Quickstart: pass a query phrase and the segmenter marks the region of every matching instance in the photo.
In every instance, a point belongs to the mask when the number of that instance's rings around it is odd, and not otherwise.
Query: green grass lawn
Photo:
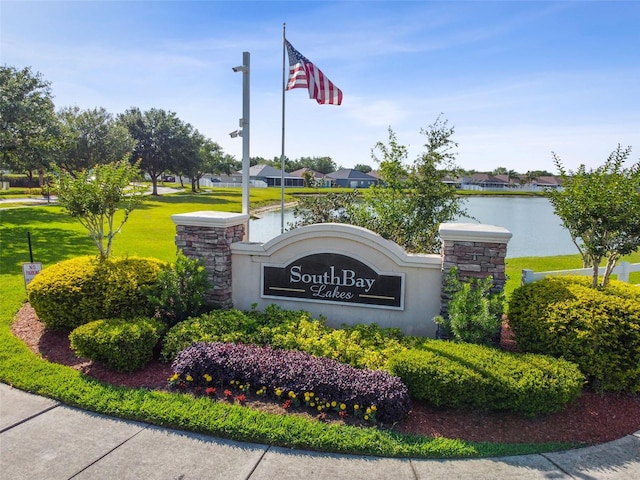
[[[326,424],[289,415],[270,414],[175,393],[165,393],[106,385],[70,368],[47,362],[29,351],[27,347],[10,333],[11,322],[26,298],[20,264],[30,261],[27,237],[31,235],[34,260],[42,262],[45,267],[61,260],[87,254],[96,254],[97,250],[79,223],[65,214],[59,206],[45,205],[0,210],[0,347],[0,381],[92,411],[239,440],[326,451],[402,457],[465,457],[525,454],[569,448],[569,444],[495,444],[468,442],[443,438],[413,437],[379,429]],[[175,228],[170,215],[204,210],[240,211],[241,189],[216,189],[207,194],[178,193],[174,195],[150,198],[141,209],[135,211],[114,242],[114,254],[149,256],[170,262],[176,257]],[[511,259],[507,262],[507,292],[513,291],[519,283],[520,269],[549,270],[581,267],[578,255],[543,258]],[[280,202],[280,189],[252,189],[251,206]],[[630,257],[630,261],[640,261],[640,253]]]

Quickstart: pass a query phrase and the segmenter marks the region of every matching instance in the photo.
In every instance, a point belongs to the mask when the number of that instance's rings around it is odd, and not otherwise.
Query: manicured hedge
[[[520,287],[513,292],[509,305],[509,322],[519,349],[524,352],[544,353],[576,362],[593,385],[604,390],[640,393],[640,288],[613,280],[606,288],[590,288],[590,277],[548,277],[542,280]]]
[[[77,355],[86,357],[101,363],[116,371],[131,372],[142,368],[153,359],[154,350],[165,330],[164,322],[151,318],[127,319],[108,319],[94,321],[74,329],[69,336],[72,348]]]
[[[145,289],[154,283],[162,263],[157,259],[133,257],[100,260],[96,257],[84,256],[61,262],[44,269],[29,284],[27,290],[29,301],[35,310],[39,318],[48,328],[69,330],[94,320],[108,318],[132,318],[153,315],[153,308],[147,300]]]
[[[399,378],[378,370],[357,369],[331,359],[316,357],[303,352],[240,344],[214,342],[210,343],[201,342],[194,344],[180,352],[171,367],[184,385],[206,387],[211,380],[227,385],[232,381],[260,388],[266,387],[267,392],[274,393],[278,390],[293,393],[294,398],[301,398],[312,392],[319,401],[335,405],[344,404],[348,412],[354,413],[355,406],[371,406],[375,408],[377,420],[384,423],[392,423],[400,420],[409,412],[411,405],[406,387]]]
[[[579,397],[585,379],[575,364],[546,356],[529,354],[525,355],[515,354],[488,347],[477,345],[433,340],[424,342],[421,346],[401,352],[390,359],[389,368],[391,373],[400,377],[406,385],[412,398],[422,400],[433,405],[457,408],[471,408],[483,410],[509,410],[531,416],[558,411]]]

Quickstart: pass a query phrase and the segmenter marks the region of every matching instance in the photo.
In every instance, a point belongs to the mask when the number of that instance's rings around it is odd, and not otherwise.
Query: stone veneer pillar
[[[188,213],[172,215],[172,219],[176,226],[177,231],[175,241],[177,248],[183,252],[186,257],[199,260],[206,270],[208,279],[213,288],[205,295],[207,302],[220,308],[227,309],[232,307],[232,265],[230,244],[244,240],[249,215],[235,213],[211,211],[201,211]]]
[[[506,228],[491,225],[460,223],[446,223],[440,225],[439,232],[442,243],[443,275],[443,287],[441,291],[441,315],[447,315],[449,298],[445,291],[444,287],[449,269],[457,266],[459,279],[463,281],[475,278],[484,278],[491,275],[493,279],[493,292],[497,293],[503,291],[506,279],[505,261],[508,242],[513,235]]]

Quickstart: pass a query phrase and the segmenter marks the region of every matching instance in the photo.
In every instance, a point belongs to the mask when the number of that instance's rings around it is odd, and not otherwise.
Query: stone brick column
[[[186,257],[199,260],[206,270],[208,279],[213,288],[206,294],[207,302],[220,308],[227,309],[232,307],[232,277],[231,243],[243,241],[249,216],[244,214],[210,211],[202,211],[182,214],[172,215],[172,220],[176,225],[177,231],[175,241],[178,250],[182,250]]]
[[[484,278],[490,275],[493,277],[493,292],[497,293],[503,291],[506,279],[505,270],[505,261],[508,242],[513,234],[502,227],[479,224],[453,223],[446,223],[440,225],[439,232],[442,242],[443,276],[441,294],[441,315],[447,315],[449,298],[445,292],[444,286],[449,269],[457,266],[459,279],[463,281],[475,278]]]

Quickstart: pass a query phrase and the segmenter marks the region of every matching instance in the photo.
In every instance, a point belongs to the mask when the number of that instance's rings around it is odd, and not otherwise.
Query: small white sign
[[[42,269],[42,262],[35,262],[33,263],[23,263],[22,267],[25,286],[25,288]]]

